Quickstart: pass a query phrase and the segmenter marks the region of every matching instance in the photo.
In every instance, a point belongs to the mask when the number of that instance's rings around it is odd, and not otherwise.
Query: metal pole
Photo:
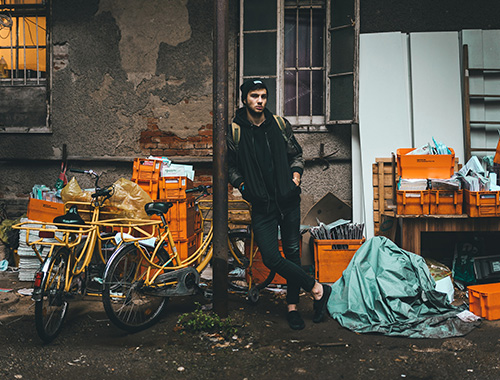
[[[214,187],[213,198],[213,218],[214,227],[213,246],[214,250],[213,261],[213,309],[220,317],[226,317],[228,313],[227,275],[228,239],[227,233],[228,223],[228,190],[227,155],[226,138],[228,122],[228,0],[215,0],[215,20],[213,74],[213,119],[213,183]]]

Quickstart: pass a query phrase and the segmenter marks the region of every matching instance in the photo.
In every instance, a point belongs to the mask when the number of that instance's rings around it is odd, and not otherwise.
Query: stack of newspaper
[[[311,227],[310,230],[311,235],[316,239],[321,240],[354,240],[363,238],[364,223],[352,223],[351,221],[340,219],[336,221],[327,225],[317,220],[318,226]]]
[[[19,263],[19,281],[33,281],[35,273],[39,268],[41,263],[31,246],[27,242],[26,238],[28,233],[26,229],[21,229],[19,236],[19,245],[18,249]],[[22,223],[26,222],[30,222],[29,224],[25,224],[26,227],[37,228],[42,226],[41,222],[35,221],[31,221],[26,218],[20,220]],[[37,245],[38,253],[39,251],[44,259],[51,248],[48,246]],[[38,230],[31,230],[29,234],[29,243],[39,240]],[[56,236],[60,239],[63,237],[61,232],[56,232]],[[44,238],[44,241],[55,241],[55,239],[50,239]],[[55,228],[57,227],[48,225],[47,228]]]

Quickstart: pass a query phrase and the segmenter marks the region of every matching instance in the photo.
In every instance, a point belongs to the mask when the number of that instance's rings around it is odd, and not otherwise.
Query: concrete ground
[[[36,333],[34,325],[34,304],[30,297],[19,294],[18,290],[32,287],[30,283],[17,281],[17,273],[0,272],[0,288],[14,290],[0,293],[0,334],[1,338],[0,379],[76,379],[85,378],[106,379],[111,378],[142,379],[188,378],[209,379],[217,378],[244,379],[460,379],[500,379],[500,321],[484,321],[467,336],[447,339],[409,339],[370,334],[358,334],[343,328],[331,318],[320,324],[312,324],[312,299],[307,295],[301,295],[300,309],[306,321],[306,329],[299,331],[291,330],[286,323],[284,296],[265,291],[257,305],[249,305],[242,294],[230,294],[228,303],[231,320],[237,331],[229,338],[216,333],[192,333],[180,329],[177,324],[178,317],[197,308],[196,303],[209,305],[209,301],[200,296],[172,299],[159,323],[146,331],[129,335],[110,324],[98,297],[87,297],[70,302],[70,309],[61,334],[49,345],[42,344]]]

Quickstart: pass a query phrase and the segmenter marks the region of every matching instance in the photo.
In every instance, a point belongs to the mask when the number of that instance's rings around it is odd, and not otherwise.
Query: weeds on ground
[[[230,317],[222,319],[219,316],[212,312],[207,312],[202,310],[201,304],[196,303],[197,309],[193,312],[182,314],[178,319],[176,329],[191,332],[197,332],[218,333],[227,338],[235,335],[238,331]]]

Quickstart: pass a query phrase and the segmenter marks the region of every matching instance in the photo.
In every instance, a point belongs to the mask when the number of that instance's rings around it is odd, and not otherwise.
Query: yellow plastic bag
[[[83,191],[79,185],[75,177],[73,177],[68,183],[61,191],[61,197],[64,203],[69,201],[84,202],[91,202],[92,198],[91,197],[92,192],[88,191]]]
[[[146,213],[144,209],[145,204],[152,202],[152,200],[148,193],[142,189],[139,185],[129,180],[121,178],[114,183],[114,192],[112,197],[108,201],[110,206],[119,209],[119,217],[123,217],[135,219],[151,219]]]
[[[144,205],[152,201],[151,196],[138,185],[132,181],[121,178],[113,184],[113,195],[102,205],[111,208],[118,218],[145,219],[151,219],[147,215],[144,209]],[[64,203],[69,201],[88,202],[92,202],[91,191],[83,191],[74,176],[61,191],[61,196]]]

